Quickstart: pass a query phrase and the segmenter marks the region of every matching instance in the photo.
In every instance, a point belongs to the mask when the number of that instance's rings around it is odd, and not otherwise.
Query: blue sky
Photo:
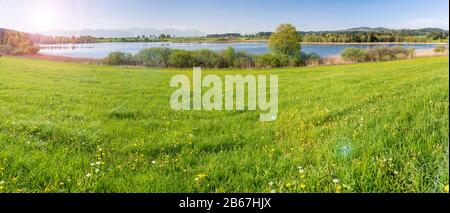
[[[0,0],[0,27],[29,31],[97,29],[126,29],[134,27],[162,29],[168,28],[189,29],[196,29],[209,33],[271,31],[280,23],[292,23],[300,30],[333,30],[364,26],[374,27],[407,28],[436,27],[449,29],[449,0],[322,0],[179,0]]]

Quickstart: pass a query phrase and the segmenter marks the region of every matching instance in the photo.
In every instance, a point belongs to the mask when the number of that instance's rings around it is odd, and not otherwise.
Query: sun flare
[[[53,10],[50,8],[40,8],[35,10],[34,14],[32,16],[33,22],[36,28],[40,30],[49,30],[54,29],[57,27],[58,21],[58,15],[55,10]]]

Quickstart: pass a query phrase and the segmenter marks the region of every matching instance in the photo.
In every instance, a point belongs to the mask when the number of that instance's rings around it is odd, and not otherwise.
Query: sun
[[[58,25],[59,17],[56,11],[51,9],[52,8],[37,8],[31,18],[33,19],[32,21],[35,28],[41,30],[50,30],[55,29]]]

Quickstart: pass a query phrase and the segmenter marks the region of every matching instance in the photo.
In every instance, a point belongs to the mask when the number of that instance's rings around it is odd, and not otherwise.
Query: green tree
[[[300,44],[301,40],[301,36],[297,30],[293,25],[289,24],[281,24],[276,30],[276,32],[271,35],[269,41],[269,46],[272,51],[276,54],[291,57],[295,57],[300,55],[301,48]]]

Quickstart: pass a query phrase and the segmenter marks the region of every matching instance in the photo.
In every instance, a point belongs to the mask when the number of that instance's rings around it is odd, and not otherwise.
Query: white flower
[[[94,166],[95,166],[95,163],[92,163],[89,165]]]
[[[86,177],[91,177],[92,176],[89,172],[88,174],[87,172]]]
[[[5,182],[6,181],[0,181],[0,185],[3,185]]]
[[[339,183],[339,179],[334,179],[331,181],[335,184],[338,184]]]
[[[304,172],[303,168],[302,170],[301,168],[299,171],[300,174],[303,174]]]
[[[94,164],[99,165],[101,164],[101,161],[98,161]]]
[[[97,168],[95,171],[97,173],[101,172],[99,171],[101,170]]]
[[[155,161],[150,162],[153,164],[156,164],[158,162],[154,160]]]
[[[201,180],[197,177],[193,180],[197,181]]]

